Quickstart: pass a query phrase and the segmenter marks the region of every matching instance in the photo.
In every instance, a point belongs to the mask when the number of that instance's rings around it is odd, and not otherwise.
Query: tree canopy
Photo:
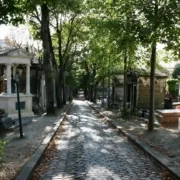
[[[44,66],[50,74],[55,72],[54,81],[56,81],[57,91],[58,102],[62,103],[62,97],[67,97],[65,89],[73,84],[75,88],[79,83],[89,90],[91,95],[95,97],[95,91],[96,87],[105,77],[109,77],[111,73],[116,71],[118,66],[124,73],[124,96],[126,97],[126,84],[127,71],[136,69],[138,66],[151,67],[150,104],[151,104],[150,113],[150,123],[149,130],[153,129],[152,125],[153,121],[154,103],[154,92],[155,70],[159,65],[159,57],[157,51],[157,43],[163,44],[167,52],[171,52],[172,56],[168,56],[168,59],[174,56],[178,59],[180,55],[179,47],[180,43],[180,4],[178,0],[155,0],[151,1],[147,0],[121,0],[117,1],[113,0],[90,0],[86,1],[76,0],[48,0],[43,1],[39,0],[12,0],[6,1],[0,1],[1,12],[0,13],[0,24],[2,24],[22,22],[22,17],[26,15],[28,21],[34,38],[42,41],[44,55],[43,53]],[[48,94],[52,106],[53,99],[51,94]],[[49,82],[49,89],[52,85],[46,76],[47,83]],[[124,98],[124,106],[125,108],[126,99]],[[67,100],[64,98],[64,103]],[[160,57],[166,59],[167,57]]]
[[[0,25],[2,24],[6,24],[11,23],[15,25],[19,23],[22,23],[24,20],[23,14],[24,10],[24,5],[18,0],[1,0],[0,3]]]

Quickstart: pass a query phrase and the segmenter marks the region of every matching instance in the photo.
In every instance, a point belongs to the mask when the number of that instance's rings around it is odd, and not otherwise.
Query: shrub
[[[4,153],[4,150],[7,140],[4,139],[0,141],[0,159],[1,161]]]
[[[179,82],[179,80],[177,79],[168,79],[167,82],[168,89],[174,99],[175,98],[178,96],[178,90],[177,85]]]
[[[0,109],[0,115],[5,114],[7,112],[3,109]]]
[[[175,65],[174,70],[172,74],[173,79],[174,78],[178,78],[178,75],[180,75],[180,63],[179,63]]]

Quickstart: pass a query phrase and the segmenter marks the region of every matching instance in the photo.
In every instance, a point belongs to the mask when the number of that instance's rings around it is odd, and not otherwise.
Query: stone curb
[[[66,116],[66,114],[69,110],[71,107],[73,103],[73,100],[67,107],[64,111],[65,112],[64,114],[59,120],[53,128],[44,139],[40,146],[39,146],[33,154],[22,168],[18,174],[17,175],[15,179],[16,180],[26,180],[30,179],[31,176],[36,166],[41,159],[45,151],[56,132],[58,128],[61,124]]]
[[[169,161],[162,155],[156,151],[151,148],[148,144],[140,140],[139,140],[132,134],[123,129],[122,127],[115,123],[109,120],[107,120],[109,119],[100,113],[102,112],[100,112],[88,102],[87,102],[93,109],[101,115],[101,117],[105,118],[109,124],[111,124],[114,128],[118,129],[119,132],[123,134],[123,135],[127,137],[127,139],[146,153],[151,157],[158,163],[162,166],[168,171],[169,171],[172,176],[176,179],[180,179],[180,170],[172,165],[170,161]]]

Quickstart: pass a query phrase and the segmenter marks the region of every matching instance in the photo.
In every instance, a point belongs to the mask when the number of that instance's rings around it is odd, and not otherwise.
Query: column
[[[17,69],[17,65],[15,63],[13,66],[13,75],[12,73],[14,80],[15,78],[15,77]]]
[[[7,65],[7,69],[6,74],[7,72],[6,76],[7,74],[7,94],[9,94],[10,96],[11,92],[11,64],[7,64],[6,67]]]
[[[30,66],[28,63],[26,66],[26,94],[30,94]]]

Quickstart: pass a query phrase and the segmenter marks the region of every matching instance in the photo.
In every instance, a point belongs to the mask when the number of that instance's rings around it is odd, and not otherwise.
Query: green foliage
[[[177,79],[169,79],[165,82],[167,82],[168,90],[171,94],[173,98],[176,98],[178,96],[178,92],[177,85],[179,82],[179,80]]]
[[[5,114],[6,113],[5,109],[0,109],[0,115]]]
[[[30,22],[29,20],[29,29],[30,33],[34,40],[40,40],[41,38],[41,34],[40,30],[41,30],[40,24],[36,22],[31,20]]]
[[[173,78],[178,78],[178,74],[180,77],[180,63],[179,63],[177,64],[176,64],[173,72],[172,75]]]
[[[0,159],[1,161],[4,153],[4,149],[7,142],[8,141],[4,139],[0,141]]]
[[[168,90],[175,90],[176,88],[176,84],[179,82],[178,79],[169,79],[167,80]]]
[[[139,37],[143,43],[145,43],[149,44],[154,41],[166,44],[168,49],[172,49],[175,50],[175,45],[179,44],[179,40],[180,29],[177,25],[179,21],[180,7],[180,3],[176,0],[160,1],[156,0],[154,1],[144,0],[139,0],[137,5],[139,17],[139,20],[141,24],[141,29],[139,29]]]
[[[20,0],[1,0],[0,3],[0,24],[6,24],[11,23],[15,25],[16,25],[20,22],[22,23],[24,20],[23,14],[25,11],[24,4],[20,2],[18,1]]]
[[[52,81],[50,80],[55,80],[56,78],[56,72],[52,70],[49,70],[48,74],[47,72],[46,74],[47,80]]]

